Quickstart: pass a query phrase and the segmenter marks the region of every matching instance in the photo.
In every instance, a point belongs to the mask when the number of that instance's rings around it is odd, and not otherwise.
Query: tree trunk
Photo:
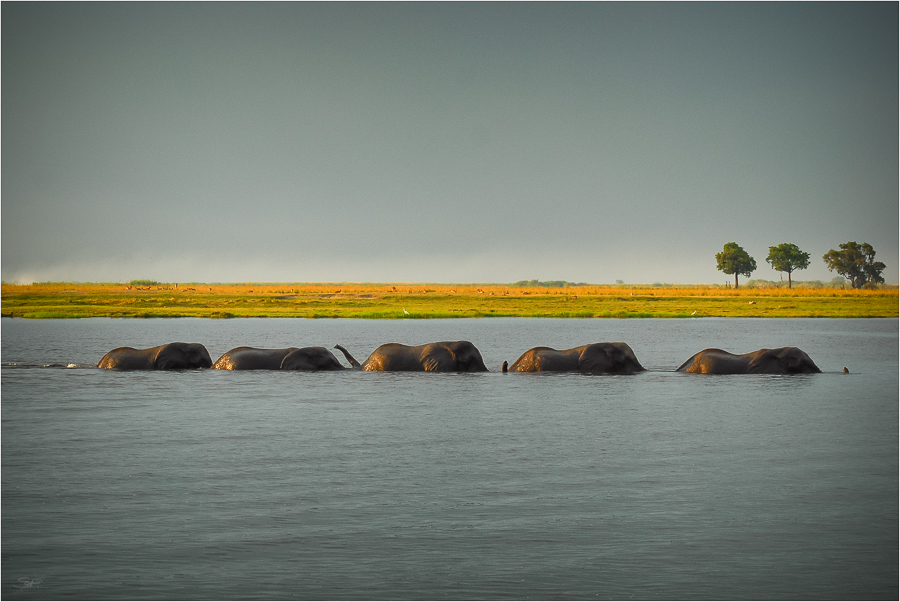
[[[735,273],[735,289],[738,289],[739,285],[738,284],[738,275],[739,274]]]
[[[791,289],[791,272],[788,272],[789,280],[789,289]]]

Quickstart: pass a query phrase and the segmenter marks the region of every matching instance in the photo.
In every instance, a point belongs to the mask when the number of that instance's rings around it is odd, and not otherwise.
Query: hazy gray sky
[[[887,282],[898,281],[898,3],[524,3],[2,3],[2,276],[4,280],[339,281],[511,282],[524,279],[644,283],[701,283],[733,280],[717,270],[714,255],[733,240],[757,259],[755,278],[779,279],[765,260],[770,246],[793,241],[813,257],[810,269],[793,274],[795,280],[832,279],[820,256],[844,241],[870,242],[886,265]]]

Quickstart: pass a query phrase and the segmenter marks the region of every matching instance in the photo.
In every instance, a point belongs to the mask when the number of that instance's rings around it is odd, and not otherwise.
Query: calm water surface
[[[898,598],[898,320],[768,320],[764,319],[612,320],[495,319],[404,321],[244,319],[221,321],[192,319],[27,321],[2,319],[2,598],[7,599],[529,599],[797,599]],[[119,373],[92,368],[108,350],[120,346],[148,347],[176,340],[205,343],[213,359],[239,345],[274,347],[343,344],[360,360],[386,341],[413,344],[458,338],[475,342],[493,374],[426,374],[230,372]],[[599,341],[626,341],[649,372],[633,376],[499,374],[499,366],[534,346],[569,347]],[[827,373],[793,377],[684,375],[672,370],[707,346],[739,352],[787,345],[800,346]]]

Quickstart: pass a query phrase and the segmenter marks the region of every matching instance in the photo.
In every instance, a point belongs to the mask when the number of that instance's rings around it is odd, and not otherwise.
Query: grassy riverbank
[[[300,283],[184,284],[45,283],[28,285],[2,284],[2,317],[47,318],[124,317],[200,317],[211,318],[268,317],[396,319],[411,318],[502,317],[630,318],[635,317],[683,318],[692,317],[898,317],[898,291],[896,287],[877,290],[857,290],[826,288],[748,288],[736,289],[717,286],[579,286],[557,287],[494,285],[372,284],[346,283],[306,284]]]

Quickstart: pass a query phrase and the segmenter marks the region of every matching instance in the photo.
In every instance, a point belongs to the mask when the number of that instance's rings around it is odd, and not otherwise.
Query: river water
[[[2,598],[8,599],[898,599],[898,320],[756,319],[620,320],[490,319],[378,321],[278,319],[22,320],[3,318],[2,331]],[[203,342],[213,358],[236,346],[276,347],[344,344],[360,361],[383,342],[419,343],[470,339],[480,350],[492,374],[303,373],[202,371],[121,373],[92,368],[107,351],[118,346],[149,347],[172,341]],[[631,376],[499,374],[499,365],[540,344],[562,349],[602,341],[626,341],[649,372]],[[825,373],[795,376],[719,376],[676,374],[673,369],[704,347],[719,347],[736,353],[789,345],[802,347]]]

